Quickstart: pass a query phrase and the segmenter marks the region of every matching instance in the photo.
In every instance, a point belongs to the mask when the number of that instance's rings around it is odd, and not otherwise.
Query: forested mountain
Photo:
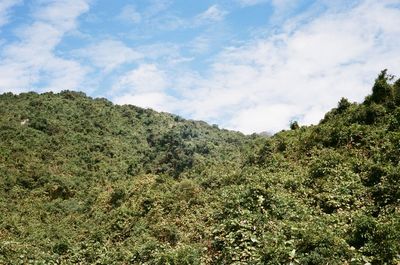
[[[0,264],[369,264],[400,264],[400,82],[383,71],[376,80],[371,93],[361,105],[344,99],[316,126],[300,126],[292,124],[291,129],[268,137],[257,135],[248,136],[209,125],[203,122],[185,120],[177,116],[127,105],[119,107],[104,99],[93,99],[80,92],[4,94],[0,95]]]

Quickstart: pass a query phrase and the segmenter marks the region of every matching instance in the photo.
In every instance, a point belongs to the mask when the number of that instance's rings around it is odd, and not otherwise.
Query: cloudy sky
[[[290,121],[297,120],[301,124],[315,124],[343,97],[359,102],[369,93],[374,79],[382,69],[388,68],[390,73],[400,76],[400,0],[321,0],[317,1],[307,0],[130,0],[0,0],[0,93],[7,92],[79,90],[93,97],[105,97],[117,104],[131,104],[174,113],[186,118],[206,121],[223,127],[248,133],[265,131],[274,132],[287,128]]]

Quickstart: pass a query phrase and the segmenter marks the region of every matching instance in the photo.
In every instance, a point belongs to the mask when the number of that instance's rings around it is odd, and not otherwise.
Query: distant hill
[[[264,131],[259,133],[260,136],[269,137],[273,136],[273,133],[272,133],[268,131]]]
[[[369,264],[400,264],[400,80],[395,81],[385,70],[377,78],[369,96],[360,105],[343,99],[316,126],[297,126],[268,137],[254,134],[249,136],[211,126],[201,121],[189,121],[177,116],[128,105],[115,105],[105,99],[93,99],[80,92],[4,94],[0,96],[0,264]]]

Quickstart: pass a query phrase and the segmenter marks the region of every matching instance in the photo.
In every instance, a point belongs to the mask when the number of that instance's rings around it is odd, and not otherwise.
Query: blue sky
[[[300,124],[315,124],[344,96],[353,101],[361,101],[369,93],[374,79],[382,69],[388,68],[391,73],[400,75],[400,0],[394,0],[335,0],[233,0],[207,1],[139,0],[135,1],[119,0],[0,0],[0,92],[51,91],[57,92],[65,89],[82,91],[93,97],[105,97],[117,104],[132,104],[178,114],[186,118],[203,120],[246,133],[266,131],[275,132],[287,128],[291,120],[298,120]]]

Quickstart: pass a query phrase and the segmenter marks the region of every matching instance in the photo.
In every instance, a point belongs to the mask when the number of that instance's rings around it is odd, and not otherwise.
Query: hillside
[[[400,82],[383,71],[377,78],[370,95],[360,104],[341,100],[317,126],[296,126],[269,137],[255,135],[247,136],[198,121],[185,120],[177,116],[127,105],[119,107],[104,99],[93,99],[80,92],[4,94],[0,96],[0,264],[369,264],[400,264]]]

